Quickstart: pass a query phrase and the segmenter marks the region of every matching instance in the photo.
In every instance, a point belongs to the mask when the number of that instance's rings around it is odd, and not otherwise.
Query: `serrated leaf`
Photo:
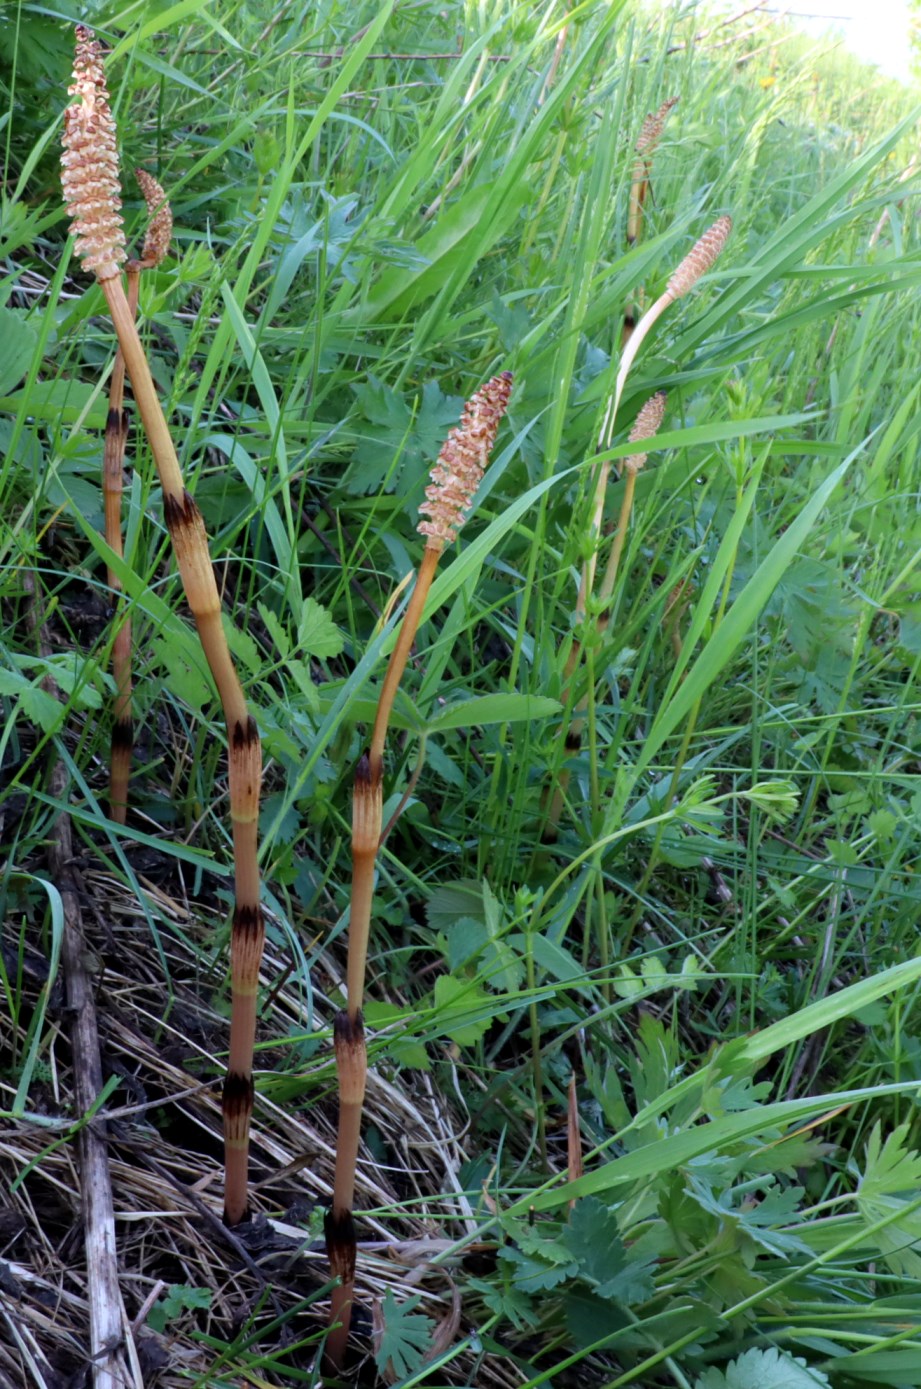
[[[285,808],[285,796],[280,792],[263,798],[259,809],[260,832],[264,833],[269,827],[274,825],[274,833],[273,842],[284,845],[293,843],[302,828],[301,816],[293,805]]]
[[[511,1266],[511,1274],[517,1291],[532,1295],[539,1292],[551,1290],[574,1276],[578,1270],[578,1265],[574,1260],[564,1263],[551,1264],[543,1259],[532,1256],[513,1246],[507,1246],[500,1251],[500,1261]]]
[[[327,659],[339,656],[344,646],[343,636],[325,608],[314,599],[309,597],[305,600],[298,626],[298,646],[306,653],[320,659]]]
[[[526,1293],[513,1286],[501,1286],[470,1278],[469,1287],[481,1295],[485,1304],[501,1318],[506,1318],[519,1330],[537,1325],[540,1318],[532,1300]]]
[[[185,642],[177,639],[177,634],[173,633],[169,639],[157,638],[153,643],[153,653],[157,661],[168,673],[170,692],[198,713],[212,700],[212,691],[198,660],[186,648]]]
[[[627,1314],[578,1283],[565,1293],[564,1312],[567,1328],[577,1348],[582,1349],[595,1348],[603,1335],[615,1336],[629,1325]]]
[[[31,683],[20,671],[0,668],[0,695],[18,696],[23,689],[28,687]]]
[[[381,1309],[382,1328],[375,1350],[375,1361],[382,1374],[392,1374],[401,1379],[420,1368],[432,1342],[433,1324],[430,1318],[415,1311],[421,1299],[417,1295],[398,1305],[391,1289],[387,1289]]]
[[[233,621],[227,613],[222,613],[222,625],[230,652],[250,673],[259,672],[262,666],[262,657],[257,644],[251,635]]]
[[[398,1036],[388,1040],[387,1051],[392,1060],[399,1065],[412,1069],[428,1071],[432,1068],[424,1043],[412,1038]]]
[[[561,1236],[561,1242],[577,1260],[579,1277],[594,1287],[599,1297],[627,1305],[645,1300],[653,1291],[651,1266],[640,1259],[633,1258],[621,1239],[615,1216],[597,1198],[589,1197],[576,1202],[568,1224]]]
[[[865,1169],[858,1186],[857,1203],[861,1217],[870,1226],[903,1210],[903,1214],[872,1234],[872,1239],[894,1272],[915,1278],[921,1278],[921,1258],[915,1249],[921,1241],[921,1210],[913,1209],[921,1180],[921,1155],[905,1146],[910,1125],[904,1123],[892,1131],[883,1143],[881,1139],[881,1126],[877,1122],[872,1131],[866,1148]]]
[[[287,659],[286,664],[286,669],[291,676],[305,700],[308,708],[311,712],[318,712],[320,704],[319,692],[309,669],[304,662],[294,659]]]
[[[474,1045],[488,1030],[492,1021],[491,1017],[474,1018],[470,1016],[489,1001],[488,996],[481,988],[449,975],[442,975],[435,981],[434,1000],[438,1013],[439,1030],[461,1046]]]
[[[59,378],[52,381],[35,381],[28,393],[22,390],[0,396],[0,411],[15,415],[24,406],[28,414],[36,420],[76,424],[80,419],[86,428],[105,429],[107,410],[106,396],[95,386],[75,380]]]
[[[449,968],[454,972],[469,964],[479,956],[489,941],[489,936],[485,925],[480,921],[470,917],[460,917],[447,930],[447,957]]]
[[[275,646],[279,656],[284,660],[288,655],[291,648],[291,643],[286,630],[278,617],[273,611],[260,601],[257,605],[258,612]]]
[[[26,684],[19,690],[19,701],[24,713],[46,733],[54,732],[63,722],[64,708],[58,700],[37,685]]]
[[[755,1348],[745,1352],[727,1366],[724,1372],[713,1367],[696,1381],[695,1389],[826,1389],[830,1382],[824,1373],[808,1365],[804,1360],[773,1347],[765,1350]]]
[[[435,932],[447,932],[453,924],[461,918],[467,917],[482,923],[485,931],[484,910],[481,883],[474,879],[462,879],[440,885],[432,891],[426,906],[426,917],[429,928]]]
[[[551,977],[560,982],[567,982],[584,976],[584,971],[581,965],[570,952],[544,935],[535,934],[531,943],[534,957],[541,969],[546,971]]]
[[[465,787],[466,783],[462,772],[455,762],[434,740],[430,740],[427,745],[426,756],[427,767],[449,785],[459,788]]]

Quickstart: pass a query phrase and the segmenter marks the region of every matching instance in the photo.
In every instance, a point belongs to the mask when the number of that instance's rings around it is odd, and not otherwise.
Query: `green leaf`
[[[766,603],[827,502],[854,460],[863,449],[862,443],[824,481],[779,538],[724,617],[680,685],[673,678],[671,697],[666,699],[646,738],[634,774],[636,778],[652,763],[664,744],[716,680],[757,620]]]
[[[344,638],[325,608],[311,597],[307,597],[304,602],[298,626],[298,646],[306,653],[319,659],[328,659],[338,656],[344,648]]]
[[[152,644],[153,654],[158,664],[167,672],[171,694],[185,703],[199,714],[213,699],[213,691],[205,672],[203,655],[196,649],[189,633],[185,633],[179,640],[175,631],[168,637],[157,638]]]
[[[382,1328],[375,1350],[375,1361],[381,1373],[403,1378],[420,1368],[432,1344],[433,1324],[429,1317],[414,1312],[421,1299],[419,1294],[398,1304],[388,1287],[382,1305]]]
[[[238,626],[227,612],[222,612],[222,625],[229,650],[242,666],[252,674],[261,670],[263,662],[258,645],[249,632]]]
[[[601,1201],[590,1197],[577,1202],[561,1235],[561,1241],[578,1262],[580,1277],[593,1286],[601,1298],[628,1306],[645,1300],[653,1293],[652,1264],[632,1259],[620,1236],[616,1217]]]
[[[484,1017],[471,1019],[469,1015],[488,1003],[488,996],[480,987],[449,975],[442,975],[435,981],[434,1000],[438,1013],[439,1030],[461,1046],[474,1045],[488,1030],[491,1024],[491,1017]]]
[[[64,707],[57,699],[37,685],[26,684],[19,690],[19,701],[24,713],[46,733],[53,733],[64,721]]]
[[[584,969],[569,951],[543,934],[535,933],[531,941],[531,946],[535,960],[542,970],[546,971],[551,977],[560,982],[584,978]],[[520,941],[522,950],[525,945],[524,935],[515,935],[511,943],[516,944]]]
[[[810,1366],[805,1361],[773,1347],[766,1350],[752,1349],[745,1352],[727,1366],[725,1372],[712,1367],[696,1381],[695,1389],[826,1389],[830,1382],[825,1374]]]
[[[260,601],[257,606],[261,618],[277,650],[278,655],[284,660],[289,654],[291,649],[291,643],[285,628],[275,613]]]
[[[456,972],[475,961],[489,942],[489,934],[483,922],[471,917],[460,917],[447,929],[447,963],[452,972]]]
[[[461,918],[468,917],[483,924],[485,931],[484,911],[481,882],[475,879],[463,879],[438,885],[431,893],[426,908],[427,924],[433,932],[446,932]]]
[[[921,1277],[921,1256],[916,1251],[921,1238],[921,1211],[918,1207],[918,1191],[921,1186],[921,1155],[905,1146],[910,1127],[906,1122],[893,1130],[883,1143],[881,1139],[881,1126],[879,1122],[873,1128],[866,1148],[865,1169],[858,1186],[857,1203],[862,1218],[869,1226],[902,1210],[904,1214],[870,1236],[894,1272],[917,1279]]]
[[[18,385],[27,372],[37,338],[36,332],[23,316],[23,312],[3,306],[0,310],[0,395],[5,395]]]
[[[206,1309],[211,1305],[213,1294],[210,1288],[181,1285],[171,1285],[167,1295],[159,1300],[151,1309],[147,1318],[147,1325],[161,1334],[167,1330],[168,1324],[180,1317],[185,1310]]]
[[[495,206],[495,187],[491,184],[484,184],[470,190],[441,213],[435,225],[418,239],[415,248],[426,262],[408,267],[390,267],[383,273],[363,306],[357,307],[346,314],[346,321],[373,322],[386,314],[389,319],[399,318],[413,305],[439,291],[465,257],[465,240],[475,241],[481,235],[487,210]]]
[[[886,1093],[906,1093],[917,1088],[917,1081],[863,1087],[756,1106],[668,1134],[609,1162],[577,1179],[543,1191],[528,1194],[509,1208],[509,1214],[518,1215],[530,1209],[538,1211],[554,1209],[572,1199],[650,1180],[663,1172],[679,1169],[695,1158],[723,1150],[753,1135],[770,1133],[775,1137],[778,1127],[800,1122],[842,1105],[871,1098],[878,1102]],[[634,1118],[634,1126],[648,1123],[654,1110],[664,1104],[664,1098]],[[681,1093],[685,1082],[680,1082],[671,1091]]]
[[[22,408],[37,421],[72,424],[80,422],[87,428],[104,429],[107,415],[106,399],[97,386],[74,380],[59,378],[52,381],[35,381],[27,393],[23,390],[0,396],[0,411],[16,414]]]
[[[505,1246],[500,1253],[500,1259],[503,1264],[510,1266],[510,1272],[516,1291],[532,1295],[539,1292],[551,1290],[575,1276],[578,1270],[578,1264],[572,1259],[565,1263],[553,1263],[542,1258],[534,1257],[513,1246]]]
[[[543,696],[513,693],[503,693],[475,697],[442,707],[427,723],[429,733],[442,732],[448,729],[469,728],[480,725],[529,721],[551,717],[559,713],[562,707],[559,701]]]
[[[387,1052],[394,1062],[402,1066],[412,1069],[428,1071],[432,1068],[424,1043],[409,1037],[398,1036],[388,1040]]]

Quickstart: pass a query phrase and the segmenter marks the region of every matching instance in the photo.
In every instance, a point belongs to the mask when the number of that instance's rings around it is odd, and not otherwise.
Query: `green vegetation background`
[[[921,650],[917,176],[900,181],[918,146],[913,94],[757,15],[724,27],[706,13],[610,4],[180,4],[81,10],[114,47],[109,69],[122,146],[128,232],[143,221],[129,170],[142,163],[167,187],[177,220],[172,258],[142,280],[140,316],[184,468],[210,530],[233,645],[264,740],[263,867],[271,937],[302,1021],[283,1025],[267,978],[259,1094],[310,1113],[332,1103],[328,1027],[336,997],[310,987],[323,958],[342,959],[351,776],[392,632],[391,604],[421,551],[413,525],[428,471],[466,396],[498,369],[516,373],[512,407],[474,516],[444,564],[393,723],[385,821],[422,765],[381,861],[368,984],[375,1065],[394,1087],[434,1086],[461,1135],[463,1199],[435,1188],[375,1211],[384,1226],[418,1208],[452,1240],[499,1241],[487,1272],[455,1271],[464,1317],[428,1361],[437,1314],[388,1291],[376,1363],[397,1384],[491,1383],[499,1357],[522,1384],[675,1385],[698,1389],[921,1384],[921,1166],[917,1102],[921,803],[917,679]],[[101,297],[72,260],[58,188],[57,147],[72,45],[69,27],[37,6],[11,5],[0,16],[4,189],[0,206],[0,669],[4,938],[3,1108],[13,1133],[44,1108],[55,1024],[29,992],[28,949],[56,965],[59,922],[43,849],[59,805],[47,790],[48,755],[62,759],[83,863],[105,868],[172,997],[174,947],[212,973],[224,960],[229,863],[224,751],[214,694],[182,606],[145,444],[135,436],[125,518],[140,737],[127,834],[105,817],[110,629],[99,471],[113,340]],[[574,758],[560,739],[562,676],[587,528],[587,485],[628,304],[655,296],[696,237],[723,211],[736,221],[729,248],[701,287],[664,317],[630,375],[616,445],[654,389],[670,394],[662,437],[642,476],[610,627],[587,645],[587,740]],[[210,1295],[180,1287],[150,1322],[197,1350],[194,1384],[310,1382],[311,1371],[258,1307],[243,1334],[202,1318]],[[655,161],[644,237],[626,246],[626,202],[642,116],[678,96]],[[573,772],[559,840],[541,846],[542,797],[565,763]],[[565,1186],[567,1086],[574,1075],[586,1175]],[[192,900],[204,929],[181,932],[146,889],[151,878]],[[27,573],[39,582],[56,648],[41,658],[28,619]],[[377,1162],[407,1161],[380,1126],[368,1137]],[[65,702],[40,688],[52,672]]]

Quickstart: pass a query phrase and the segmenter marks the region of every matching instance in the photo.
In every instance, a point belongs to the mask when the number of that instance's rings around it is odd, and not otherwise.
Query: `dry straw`
[[[334,1043],[340,1094],[340,1107],[333,1200],[325,1225],[331,1272],[339,1281],[331,1298],[331,1329],[327,1343],[326,1358],[332,1370],[341,1367],[347,1345],[354,1288],[356,1243],[352,1213],[367,1069],[367,1058],[362,1015],[376,857],[382,836],[383,761],[387,731],[396,693],[412,647],[440,556],[447,545],[453,542],[466,516],[481,479],[510,397],[513,381],[509,371],[491,378],[467,403],[459,426],[451,431],[440,452],[420,509],[419,531],[427,543],[381,689],[368,751],[358,760],[353,787],[352,849],[353,866],[347,969],[347,1006],[334,1020]]]
[[[262,752],[255,722],[250,715],[223,633],[220,600],[211,563],[203,518],[185,489],[175,450],[119,272],[126,258],[122,219],[115,126],[109,104],[100,46],[90,31],[77,27],[72,102],[64,114],[62,181],[78,255],[96,277],[105,296],[162,487],[165,518],[186,595],[221,701],[228,731],[230,805],[234,842],[235,898],[231,952],[232,1009],[229,1056],[223,1099],[225,1135],[225,1220],[236,1225],[246,1215],[249,1127],[253,1101],[252,1067],[258,978],[264,940],[257,854],[257,828]],[[152,250],[168,239],[167,213],[154,219]]]

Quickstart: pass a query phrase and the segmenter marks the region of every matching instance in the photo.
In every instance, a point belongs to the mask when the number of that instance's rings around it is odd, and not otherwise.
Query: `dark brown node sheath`
[[[258,862],[258,816],[261,775],[261,748],[257,726],[248,709],[222,627],[220,598],[211,563],[207,535],[200,509],[183,485],[173,445],[132,319],[126,322],[119,282],[110,280],[102,283],[120,337],[139,412],[152,447],[164,495],[164,515],[185,592],[208,664],[218,689],[228,733],[229,798],[233,832],[236,900],[231,940],[231,1030],[228,1074],[242,1077],[248,1083],[242,1099],[234,1098],[233,1124],[225,1133],[225,1220],[230,1226],[241,1222],[248,1210],[247,1180],[249,1129],[253,1098],[252,1075],[258,981],[264,942]]]
[[[366,1043],[361,1013],[342,1009],[334,1019],[334,1043],[338,1077],[340,1109],[337,1142],[333,1205],[326,1221],[325,1230],[331,1275],[340,1279],[331,1296],[330,1332],[325,1353],[330,1366],[341,1367],[347,1345],[354,1288],[357,1244],[352,1213],[367,1071]]]

